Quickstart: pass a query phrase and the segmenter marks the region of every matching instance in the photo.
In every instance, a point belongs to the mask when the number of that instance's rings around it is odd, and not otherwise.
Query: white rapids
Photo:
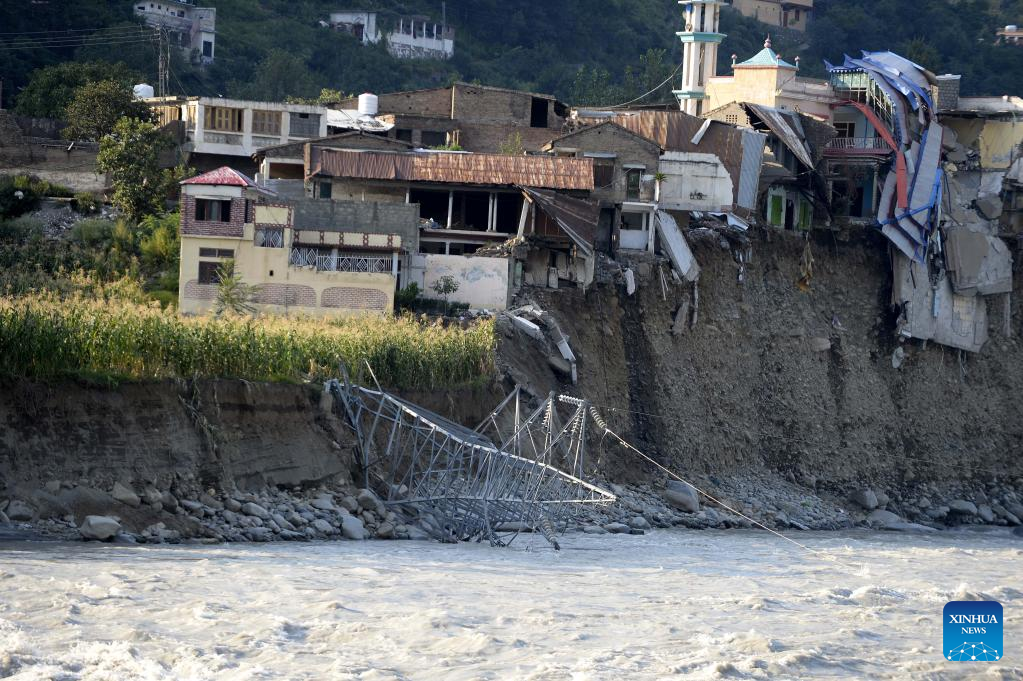
[[[811,554],[766,533],[660,531],[641,536],[567,535],[558,554],[539,537],[521,538],[509,548],[417,542],[389,542],[134,547],[76,544],[0,543],[0,679],[126,679],[553,679],[787,679],[818,678],[1021,679],[1023,670],[1023,540],[1002,531],[910,535],[887,533],[801,533],[797,537],[826,558]],[[1001,663],[947,663],[941,655],[942,608],[948,600],[995,599],[1005,607],[1005,655]]]

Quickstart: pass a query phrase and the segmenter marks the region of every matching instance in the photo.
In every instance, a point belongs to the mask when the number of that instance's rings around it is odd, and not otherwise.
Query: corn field
[[[339,376],[339,362],[345,362],[356,381],[373,386],[366,361],[382,385],[389,388],[433,389],[475,383],[492,375],[494,368],[494,323],[481,320],[466,329],[427,324],[407,315],[398,319],[370,317],[335,320],[280,318],[179,318],[175,312],[119,299],[99,300],[75,294],[67,297],[44,293],[18,297],[0,296],[0,374],[41,378],[78,375],[127,380],[204,377],[238,378],[256,381],[318,381]]]

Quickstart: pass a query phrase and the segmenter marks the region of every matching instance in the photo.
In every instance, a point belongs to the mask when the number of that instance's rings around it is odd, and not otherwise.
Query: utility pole
[[[168,96],[169,69],[169,62],[170,58],[169,47],[169,40],[164,29],[157,29],[158,35],[158,76],[157,89],[159,98]]]

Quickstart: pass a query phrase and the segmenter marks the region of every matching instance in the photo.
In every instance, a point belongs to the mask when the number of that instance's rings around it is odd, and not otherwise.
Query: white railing
[[[367,273],[390,273],[392,269],[392,259],[387,257],[379,257],[348,255],[333,256],[329,255],[317,255],[316,260],[317,271],[336,272]]]
[[[283,228],[269,229],[262,229],[256,228],[254,238],[255,246],[263,248],[284,248],[284,232]]]
[[[839,137],[829,141],[826,148],[830,150],[871,151],[885,151],[889,150],[888,146],[884,139],[879,137]]]

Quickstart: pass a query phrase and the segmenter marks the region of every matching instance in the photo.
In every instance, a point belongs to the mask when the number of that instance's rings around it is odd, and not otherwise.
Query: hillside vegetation
[[[443,85],[457,79],[552,93],[571,101],[611,104],[639,96],[671,75],[680,59],[680,47],[674,34],[680,27],[679,9],[675,0],[582,0],[548,1],[448,0],[447,19],[456,29],[456,56],[451,62],[393,60],[382,46],[364,47],[351,38],[316,25],[332,11],[352,4],[330,0],[204,0],[218,9],[217,63],[204,71],[195,70],[176,55],[170,87],[176,92],[275,99],[287,97],[315,98],[324,87],[348,94],[368,90],[380,92]],[[1023,0],[932,0],[923,4],[898,0],[817,0],[816,16],[807,34],[772,35],[777,50],[788,60],[800,55],[806,75],[824,75],[823,60],[840,61],[843,53],[857,54],[859,50],[893,49],[917,60],[933,71],[963,73],[964,94],[1023,93],[1023,49],[994,45],[994,30],[1007,23],[1023,23]],[[155,46],[146,43],[110,44],[97,32],[93,46],[8,49],[19,33],[62,30],[111,29],[132,24],[131,4],[88,0],[47,11],[27,0],[0,3],[0,70],[5,76],[4,98],[9,105],[35,68],[68,60],[117,59],[155,80]],[[745,59],[759,49],[769,28],[726,9],[721,28],[728,36],[720,53],[721,71],[726,72],[732,52]],[[384,26],[394,23],[401,14],[424,14],[441,21],[440,0],[366,0],[357,6],[379,10]],[[671,98],[665,90],[650,99]]]

